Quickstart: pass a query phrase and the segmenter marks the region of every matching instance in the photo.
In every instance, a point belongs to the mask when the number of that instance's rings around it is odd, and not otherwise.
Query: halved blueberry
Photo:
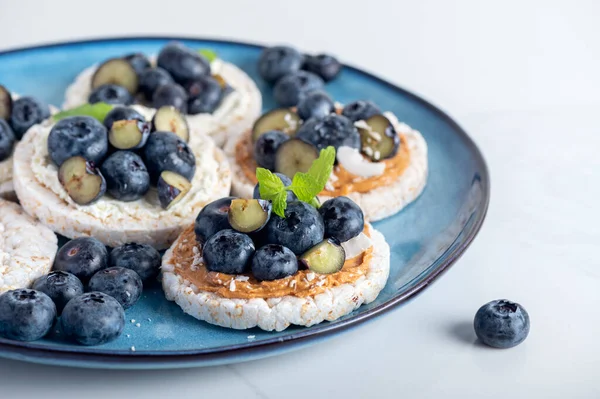
[[[93,76],[91,82],[91,86],[93,90],[97,90],[100,87],[106,85],[114,85],[122,87],[131,95],[133,95],[137,92],[139,83],[137,72],[128,60],[120,58],[113,58],[104,62],[98,67]]]
[[[71,199],[76,203],[80,205],[90,205],[102,197],[106,191],[106,180],[100,171],[92,161],[86,161],[84,157],[76,156],[63,162],[58,171],[58,179],[61,184]]]
[[[163,106],[158,109],[155,114],[152,121],[152,130],[155,131],[171,132],[177,135],[181,139],[187,143],[189,140],[189,134],[190,132],[186,117],[179,110],[172,106]]]
[[[243,233],[252,233],[260,230],[268,223],[271,213],[272,205],[270,201],[259,199],[235,199],[231,201],[228,214],[228,220],[232,228]]]
[[[346,256],[344,248],[340,245],[338,241],[333,238],[329,238],[324,240],[308,250],[299,257],[300,263],[310,270],[320,274],[331,274],[340,271],[344,265]]]
[[[309,169],[314,161],[318,158],[319,154],[317,147],[310,143],[299,139],[294,138],[286,141],[279,146],[275,155],[275,161],[274,170],[291,178],[298,172],[306,173]]]
[[[187,195],[191,188],[191,183],[185,177],[170,171],[163,171],[160,176],[157,185],[158,197],[162,208],[169,209]]]
[[[255,143],[260,136],[268,132],[275,130],[285,133],[291,137],[293,137],[300,126],[302,122],[298,114],[287,108],[279,108],[266,112],[258,119],[255,122],[252,129],[252,139]]]
[[[372,161],[376,162],[394,157],[397,153],[400,145],[400,139],[392,124],[384,115],[378,114],[366,119],[364,122],[367,126],[358,128],[361,139],[361,151]]]

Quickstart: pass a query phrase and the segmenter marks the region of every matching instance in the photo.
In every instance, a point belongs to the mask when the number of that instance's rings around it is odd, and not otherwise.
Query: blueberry
[[[53,271],[46,275],[42,276],[35,280],[32,287],[33,289],[44,293],[50,297],[56,306],[57,312],[59,315],[61,313],[67,303],[73,298],[83,294],[84,292],[84,288],[82,282],[74,275],[70,273],[62,271]]]
[[[360,135],[357,129],[352,122],[346,117],[335,114],[331,114],[321,119],[312,119],[303,124],[296,134],[296,138],[309,142],[316,146],[319,150],[331,146],[335,147],[336,151],[340,146],[346,146],[359,149],[361,145]]]
[[[295,201],[287,204],[285,212],[285,219],[273,213],[269,222],[265,228],[266,233],[265,238],[267,243],[279,244],[289,248],[298,256],[324,239],[324,223],[319,213],[315,208],[304,202]]]
[[[141,122],[146,122],[144,116],[134,109],[128,107],[116,106],[108,113],[104,119],[103,123],[108,132],[112,127],[112,126],[115,121],[126,120],[137,120]]]
[[[116,104],[129,105],[134,102],[134,98],[125,87],[120,86],[113,84],[104,84],[93,90],[89,96],[88,101],[91,104],[101,102],[109,104]]]
[[[322,216],[325,228],[325,237],[331,237],[335,238],[340,242],[345,242],[359,235],[364,230],[364,216],[360,207],[353,201],[347,197],[341,196],[326,200],[319,209],[320,216]]]
[[[150,176],[144,163],[141,157],[135,153],[130,151],[117,151],[108,157],[101,166],[101,172],[106,180],[108,194],[118,200],[126,202],[138,200],[144,196],[148,191],[150,187]]]
[[[253,276],[260,281],[281,279],[295,274],[298,270],[298,261],[295,254],[288,248],[284,246],[276,244],[269,244],[260,248],[256,251],[252,260],[251,268]]]
[[[13,148],[16,142],[16,139],[11,127],[4,119],[0,119],[0,162],[1,162],[9,158],[12,154]]]
[[[305,121],[314,118],[320,119],[334,112],[335,108],[334,103],[329,95],[323,91],[314,91],[309,93],[298,103],[297,110],[298,115]]]
[[[129,243],[113,249],[110,255],[110,265],[130,269],[136,272],[144,282],[157,276],[161,262],[161,257],[158,251],[150,245],[144,244]]]
[[[281,180],[286,187],[291,185],[292,183],[291,179],[285,175],[280,173],[275,173]],[[259,183],[257,183],[254,188],[253,193],[253,198],[258,199],[260,199]],[[289,202],[297,200],[296,196],[292,191],[288,191],[287,194],[287,202]]]
[[[128,61],[138,75],[142,74],[145,70],[151,67],[150,60],[142,53],[133,53],[127,55],[123,57],[126,61]]]
[[[174,83],[174,81],[170,74],[165,70],[161,68],[157,67],[156,68],[148,69],[141,73],[139,79],[139,90],[149,102],[152,99],[155,92],[160,86]]]
[[[381,113],[380,109],[373,102],[364,100],[359,100],[350,103],[345,106],[342,111],[342,115],[348,118],[353,122],[360,120],[365,120],[373,116]]]
[[[195,221],[195,230],[196,238],[199,243],[204,243],[212,236],[218,232],[225,229],[232,229],[228,220],[228,214],[231,201],[236,197],[224,197],[208,204],[200,211]]]
[[[210,63],[202,56],[198,53],[184,46],[180,43],[172,42],[163,47],[158,56],[157,65],[167,71],[177,83],[183,84],[196,79],[201,76],[210,75]]]
[[[258,67],[259,73],[264,80],[271,83],[275,82],[286,75],[299,71],[304,61],[304,56],[296,50],[287,46],[275,46],[263,50],[258,62]]]
[[[37,340],[45,336],[51,328],[56,318],[56,308],[51,298],[41,292],[28,289],[18,289],[16,290],[8,291],[0,296],[0,336],[9,339],[21,341],[32,341]]]
[[[48,105],[41,101],[32,97],[21,97],[13,102],[10,120],[10,124],[17,139],[20,140],[27,130],[34,125],[40,123],[50,117],[50,111]]]
[[[69,158],[76,156],[80,156],[99,165],[104,158],[108,150],[108,141],[106,128],[94,118],[87,116],[75,116],[63,119],[56,123],[52,128],[49,135],[47,143],[49,155],[54,163],[59,166]]]
[[[334,57],[330,55],[324,54],[318,54],[320,55],[313,56],[309,55],[305,57],[305,60],[302,69],[313,73],[318,75],[326,82],[333,80],[339,73],[342,67],[341,63]]]
[[[247,235],[231,229],[226,229],[218,232],[208,239],[205,243],[203,249],[203,258],[206,264],[206,268],[210,271],[218,272],[228,274],[241,274],[247,272],[250,264],[250,261],[255,251],[255,247],[251,238]]]
[[[259,166],[271,170],[273,170],[275,166],[275,154],[280,145],[285,141],[289,140],[290,136],[280,131],[270,131],[260,136],[254,146],[254,157],[258,165]]]
[[[77,297],[71,300],[64,308],[61,318],[62,329],[66,336],[71,340],[82,345],[99,345],[112,341],[120,336],[123,330],[125,322],[125,314],[123,308],[115,298],[100,292],[90,292]]]
[[[153,108],[159,108],[163,106],[173,106],[181,112],[186,114],[188,109],[187,101],[188,99],[187,94],[183,87],[175,83],[170,83],[159,86],[155,91],[152,97],[152,104]]]
[[[304,71],[299,71],[282,77],[275,85],[273,91],[273,95],[276,102],[283,107],[289,107],[296,106],[309,92],[322,89],[324,85],[323,80],[315,74]]]
[[[89,280],[89,290],[105,293],[116,299],[126,310],[137,303],[141,295],[143,288],[142,280],[136,272],[130,269],[121,267],[111,267],[99,271]]]
[[[92,237],[82,237],[70,241],[63,245],[57,253],[54,263],[53,269],[55,270],[68,272],[73,274],[79,278],[84,283],[88,281],[90,277],[100,270],[108,267],[108,252],[104,244]]]
[[[188,114],[210,113],[214,112],[219,105],[223,97],[223,89],[217,80],[209,76],[202,76],[186,84],[186,88],[188,95]]]
[[[530,321],[528,313],[520,304],[504,300],[496,300],[483,305],[477,312],[474,319],[474,327],[477,337],[486,345],[497,348],[508,348],[516,346],[525,340],[529,334],[530,326]]]
[[[151,182],[156,183],[161,173],[166,170],[174,172],[183,176],[191,182],[195,173],[196,163],[195,157],[188,145],[175,134],[170,132],[153,132],[150,136],[144,148],[144,160],[151,177]]]

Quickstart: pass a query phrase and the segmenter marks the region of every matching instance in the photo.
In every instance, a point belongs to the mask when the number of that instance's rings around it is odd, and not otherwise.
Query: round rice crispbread
[[[29,287],[34,280],[50,271],[58,248],[56,235],[48,228],[28,215],[21,207],[16,204],[0,199],[0,293],[10,290]]]
[[[427,144],[421,133],[398,121],[392,114],[386,114],[398,132],[403,134],[410,153],[410,163],[404,172],[392,183],[385,186],[378,187],[366,193],[353,192],[346,195],[359,205],[363,211],[366,220],[374,222],[390,216],[398,212],[418,197],[422,192],[426,185],[428,173]],[[252,198],[255,184],[249,180],[236,160],[236,145],[245,137],[241,136],[228,141],[224,149],[230,161],[233,175],[232,186],[232,195],[244,198]],[[322,203],[332,197],[320,195],[319,198]]]
[[[260,91],[253,80],[241,69],[230,63],[218,61],[218,72],[237,93],[238,102],[234,105],[227,105],[229,96],[224,100],[222,105],[212,114],[185,115],[191,130],[198,130],[210,136],[218,146],[222,147],[229,138],[249,129],[260,114],[262,106],[262,97]],[[99,65],[94,65],[82,71],[71,85],[66,89],[63,109],[70,109],[86,103],[91,92],[91,80]],[[155,56],[150,60],[155,63]]]
[[[151,245],[159,249],[167,248],[177,237],[183,228],[191,224],[203,206],[219,198],[229,195],[231,182],[231,173],[228,161],[221,149],[217,148],[211,139],[203,135],[192,135],[188,144],[196,157],[196,172],[192,181],[192,189],[180,202],[170,209],[162,210],[159,205],[155,189],[151,189],[144,199],[131,202],[121,202],[106,196],[91,205],[83,206],[73,202],[58,181],[57,168],[49,162],[46,143],[49,127],[36,126],[27,132],[16,148],[14,155],[14,186],[20,202],[25,210],[56,232],[69,238],[91,236],[112,247],[132,242]]]
[[[366,275],[354,282],[328,288],[320,294],[304,297],[286,296],[277,298],[229,299],[210,292],[201,291],[188,281],[174,272],[172,261],[173,251],[178,245],[188,245],[178,239],[162,258],[162,285],[167,299],[175,302],[189,315],[212,324],[235,329],[245,329],[257,327],[267,331],[281,331],[292,325],[311,326],[326,320],[332,321],[350,313],[362,305],[372,302],[384,287],[389,276],[390,260],[390,249],[382,234],[370,227],[373,254],[369,269]]]

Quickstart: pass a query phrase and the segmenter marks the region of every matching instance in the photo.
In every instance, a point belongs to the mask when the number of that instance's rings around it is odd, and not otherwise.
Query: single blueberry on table
[[[143,284],[141,279],[137,273],[131,269],[120,267],[111,267],[99,271],[91,278],[88,285],[90,290],[104,293],[116,299],[126,310],[137,303],[143,291]]]
[[[224,197],[207,204],[198,214],[195,221],[195,233],[197,241],[202,244],[219,231],[232,228],[228,220],[228,214],[231,202],[236,197]]]
[[[62,165],[67,159],[77,156],[81,156],[87,160],[99,164],[103,160],[108,150],[108,141],[106,128],[94,118],[87,116],[73,116],[61,120],[52,127],[47,140],[48,152],[53,162],[58,166]]]
[[[323,80],[315,74],[304,71],[298,71],[283,77],[274,85],[273,94],[276,103],[283,107],[290,107],[295,106],[309,93],[316,90],[320,90],[323,88],[324,84]]]
[[[12,154],[14,146],[16,142],[16,138],[10,126],[4,119],[0,119],[0,162],[1,162],[9,158]]]
[[[210,113],[214,112],[220,104],[224,94],[223,89],[217,80],[210,76],[202,76],[190,82],[186,85],[186,90],[188,94],[188,114]]]
[[[247,272],[249,268],[251,259],[255,251],[255,247],[251,238],[247,235],[231,229],[226,229],[218,232],[211,237],[204,243],[203,250],[203,258],[206,264],[206,268],[210,271],[218,272],[228,274],[241,274]]]
[[[304,61],[304,56],[295,49],[288,46],[274,46],[263,50],[258,62],[258,69],[259,73],[264,80],[270,83],[274,83],[281,78],[286,75],[299,71]]]
[[[345,242],[359,235],[364,230],[364,216],[360,207],[353,201],[349,198],[344,196],[340,196],[328,200],[323,203],[319,209],[319,212],[322,216],[325,228],[325,237],[331,237],[335,238],[340,242]]]
[[[308,93],[298,104],[297,109],[298,115],[305,121],[312,118],[321,119],[334,112],[335,112],[334,102],[328,94],[321,90]]]
[[[347,104],[342,111],[342,115],[354,122],[361,120],[365,120],[377,114],[381,114],[381,111],[372,101],[359,100]]]
[[[84,283],[88,281],[90,277],[100,270],[108,267],[108,252],[104,244],[92,237],[83,237],[71,240],[61,247],[57,253],[54,263],[53,269],[55,270],[68,272],[73,274],[79,278]]]
[[[100,292],[89,292],[73,299],[65,306],[61,318],[62,329],[67,338],[82,345],[100,345],[112,341],[120,336],[123,330],[125,322],[125,316],[124,309],[117,300],[110,296]]]
[[[259,248],[254,255],[251,266],[252,273],[255,278],[260,281],[281,279],[294,274],[298,271],[298,261],[296,256],[289,248],[276,244],[269,244]]]
[[[108,194],[118,200],[126,202],[138,200],[144,196],[150,188],[150,176],[146,167],[141,157],[135,153],[130,151],[117,151],[109,156],[104,162],[101,167],[101,172],[106,180]]]
[[[268,169],[272,171],[275,167],[275,157],[277,150],[281,144],[290,139],[289,135],[280,131],[274,130],[269,132],[262,134],[258,139],[254,145],[254,157],[258,166]]]
[[[134,98],[125,87],[113,84],[104,84],[95,89],[89,96],[88,101],[91,104],[97,103],[101,102],[109,104],[114,104],[129,105],[134,102]]]
[[[483,305],[476,314],[474,320],[474,327],[477,337],[486,345],[497,348],[508,348],[516,346],[525,340],[529,334],[530,326],[530,321],[528,313],[520,304],[505,300],[496,300]]]
[[[124,120],[136,120],[142,122],[146,122],[145,118],[139,112],[132,108],[120,106],[116,106],[108,113],[104,119],[103,123],[108,132],[110,130],[114,122]]]
[[[182,44],[177,42],[172,42],[164,46],[158,55],[157,62],[158,67],[162,68],[168,72],[176,82],[183,85],[202,76],[211,75],[210,64],[207,59],[194,50],[186,47]]]
[[[45,336],[51,328],[56,318],[56,308],[51,298],[41,292],[29,289],[18,289],[4,292],[0,297],[0,336],[9,339],[21,341],[32,341],[37,340]]]
[[[266,243],[279,244],[288,248],[293,251],[296,255],[300,255],[323,240],[324,236],[324,224],[321,216],[315,208],[305,202],[295,201],[287,204],[285,212],[285,219],[273,213],[268,223],[265,227],[265,237]]]
[[[296,138],[306,141],[314,145],[320,150],[332,145],[337,150],[340,146],[345,146],[353,148],[360,149],[361,145],[360,135],[357,129],[351,120],[343,116],[335,114],[331,114],[321,119],[311,119],[302,125],[296,134]]]
[[[118,247],[114,248],[110,254],[110,265],[130,269],[136,272],[144,282],[157,276],[158,274],[161,262],[161,257],[158,251],[148,244],[143,244],[129,243]]]
[[[159,67],[155,67],[157,68],[147,69],[141,73],[139,79],[139,90],[144,96],[147,101],[151,101],[156,90],[161,86],[174,83],[174,81],[170,74],[165,70]]]
[[[196,162],[195,155],[186,143],[174,133],[170,132],[153,132],[150,136],[143,150],[143,158],[151,178],[151,182],[155,184],[163,171],[171,171],[183,176],[191,182],[194,176],[196,167]]]
[[[73,298],[83,294],[84,292],[84,288],[82,282],[74,275],[70,273],[62,271],[53,271],[48,274],[40,277],[34,282],[32,287],[33,289],[44,293],[50,297],[56,306],[57,312],[59,315],[61,313],[67,303]]]
[[[13,102],[10,120],[11,127],[17,139],[20,140],[27,130],[34,125],[40,123],[50,117],[50,111],[48,105],[40,100],[32,97],[21,97]]]

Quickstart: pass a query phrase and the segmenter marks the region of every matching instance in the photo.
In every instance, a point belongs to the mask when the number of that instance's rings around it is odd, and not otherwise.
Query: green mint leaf
[[[335,161],[335,151],[334,147],[330,146],[325,149],[321,150],[319,157],[312,164],[307,173],[296,173],[293,178],[292,183],[289,189],[302,201],[309,203],[323,190],[333,170],[333,166]]]
[[[312,176],[316,182],[319,187],[319,192],[324,188],[333,170],[333,166],[335,162],[336,154],[335,147],[329,146],[326,148],[321,150],[318,159],[314,161],[309,170],[308,169],[308,174]]]
[[[317,209],[319,209],[321,205],[319,201],[316,197],[314,197],[307,203]]]
[[[285,187],[283,183],[280,178],[269,170],[264,168],[256,168],[256,175],[259,185],[259,189],[260,195],[262,199],[270,200],[274,200],[277,195],[281,192],[285,192]]]
[[[218,58],[217,54],[214,50],[208,49],[199,49],[198,52],[199,53],[203,56],[210,62],[211,62]]]
[[[54,120],[58,121],[68,117],[77,116],[90,116],[96,119],[102,124],[107,114],[113,109],[113,105],[100,102],[101,103],[89,104],[85,104],[75,108],[59,112],[53,116]]]
[[[310,174],[298,172],[294,176],[290,188],[298,198],[300,200],[304,202],[308,202],[317,195],[320,190],[315,193],[315,190],[318,190],[318,184],[316,180]]]
[[[285,211],[287,207],[287,194],[285,190],[279,192],[272,201],[272,205],[273,205],[272,211],[279,216],[283,218],[285,218]]]

